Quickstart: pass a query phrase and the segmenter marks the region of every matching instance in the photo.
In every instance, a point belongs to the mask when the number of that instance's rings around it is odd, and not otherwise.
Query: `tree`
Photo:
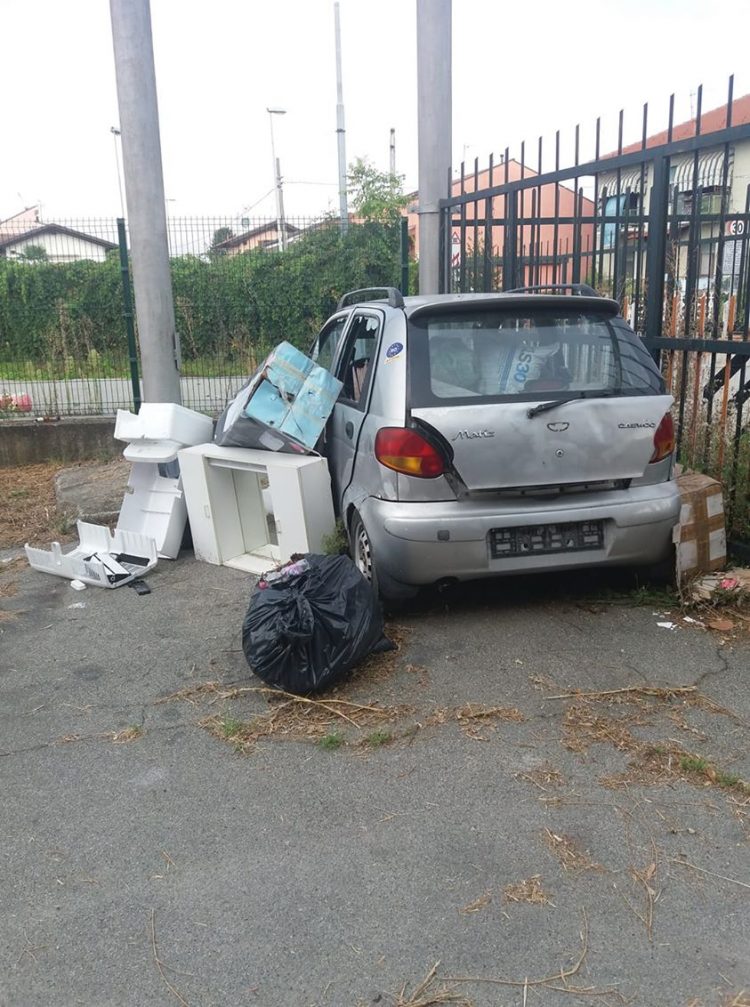
[[[365,158],[358,158],[349,165],[348,182],[348,191],[352,200],[352,205],[357,215],[366,221],[374,221],[379,223],[392,224],[397,223],[410,199],[403,192],[403,176],[381,172]]]
[[[43,246],[35,244],[30,244],[25,247],[24,251],[18,253],[17,258],[24,261],[33,262],[47,262],[49,257],[47,250]]]
[[[225,241],[235,236],[231,228],[225,226],[215,229],[209,249],[209,255],[213,256],[217,256],[225,254],[225,249],[218,247]]]

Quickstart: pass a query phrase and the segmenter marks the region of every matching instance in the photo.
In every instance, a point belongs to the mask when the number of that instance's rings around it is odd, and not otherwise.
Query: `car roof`
[[[404,311],[408,317],[435,310],[444,311],[463,305],[473,309],[499,307],[557,307],[575,310],[586,310],[597,311],[609,314],[619,314],[620,307],[617,301],[597,296],[508,292],[499,293],[440,294],[409,296],[404,298]]]

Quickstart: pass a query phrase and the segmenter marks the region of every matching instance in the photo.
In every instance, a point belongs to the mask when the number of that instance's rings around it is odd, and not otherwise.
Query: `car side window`
[[[315,363],[331,372],[338,347],[349,317],[345,315],[328,322],[321,331],[311,352],[311,356]]]
[[[343,384],[340,399],[364,411],[381,325],[379,317],[371,314],[356,313],[348,332],[345,346],[339,362],[336,375]]]

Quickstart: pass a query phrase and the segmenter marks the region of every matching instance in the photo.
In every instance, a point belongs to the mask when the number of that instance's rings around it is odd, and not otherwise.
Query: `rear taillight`
[[[445,461],[442,455],[430,442],[417,432],[411,429],[386,427],[379,430],[375,440],[375,456],[380,463],[397,472],[422,478],[436,478],[445,472]]]
[[[659,462],[671,455],[675,447],[675,441],[674,424],[671,414],[667,412],[661,421],[654,434],[654,451],[649,463]]]

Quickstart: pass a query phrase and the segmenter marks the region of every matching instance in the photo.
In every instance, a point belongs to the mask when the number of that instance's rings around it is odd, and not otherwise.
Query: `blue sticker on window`
[[[398,342],[395,342],[390,345],[386,351],[386,358],[391,359],[402,353],[404,348],[402,343]]]

